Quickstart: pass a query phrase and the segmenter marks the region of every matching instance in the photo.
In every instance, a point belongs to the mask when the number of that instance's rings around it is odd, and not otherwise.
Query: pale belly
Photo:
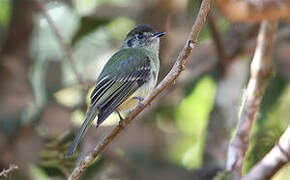
[[[140,97],[144,98],[150,94],[154,88],[156,84],[157,79],[152,80],[152,79],[145,83],[139,88],[125,101],[117,108],[118,111],[125,112],[125,113],[130,111],[137,107],[139,100],[134,98],[135,97]],[[152,76],[151,76],[152,78],[154,77]]]

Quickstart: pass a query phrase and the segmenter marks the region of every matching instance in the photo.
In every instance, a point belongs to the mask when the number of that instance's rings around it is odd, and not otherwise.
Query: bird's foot
[[[123,123],[124,118],[123,118],[118,110],[116,110],[116,112],[118,115],[120,120],[119,123],[119,127],[124,128],[125,126],[124,121]]]
[[[119,111],[117,109],[116,111],[119,117],[119,118],[121,122],[124,118],[123,119]]]
[[[145,99],[142,97],[133,97],[133,99],[137,99],[138,101],[138,106],[141,107],[145,105],[141,102]]]

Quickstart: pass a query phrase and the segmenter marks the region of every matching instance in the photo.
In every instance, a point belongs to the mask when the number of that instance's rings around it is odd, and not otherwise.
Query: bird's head
[[[146,48],[154,50],[159,50],[159,38],[167,33],[163,32],[158,32],[150,26],[145,24],[140,24],[129,32],[126,37],[122,45],[123,48],[129,47],[136,48]]]

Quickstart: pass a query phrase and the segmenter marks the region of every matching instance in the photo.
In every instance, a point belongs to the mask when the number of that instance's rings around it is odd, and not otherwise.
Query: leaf
[[[67,172],[72,170],[72,169],[75,165],[75,161],[77,157],[76,153],[72,156],[68,158],[65,157],[66,154],[68,149],[71,144],[71,139],[73,138],[74,134],[75,133],[70,132],[66,132],[58,136],[53,137],[50,141],[45,144],[45,148],[41,151],[39,166],[47,175],[52,176],[60,176],[64,177],[64,176]]]

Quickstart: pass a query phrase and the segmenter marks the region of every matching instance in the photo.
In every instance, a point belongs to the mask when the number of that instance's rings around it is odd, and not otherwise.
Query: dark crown
[[[137,26],[132,30],[128,33],[127,37],[136,35],[137,34],[147,32],[156,33],[157,31],[149,25],[145,24],[141,24]]]

